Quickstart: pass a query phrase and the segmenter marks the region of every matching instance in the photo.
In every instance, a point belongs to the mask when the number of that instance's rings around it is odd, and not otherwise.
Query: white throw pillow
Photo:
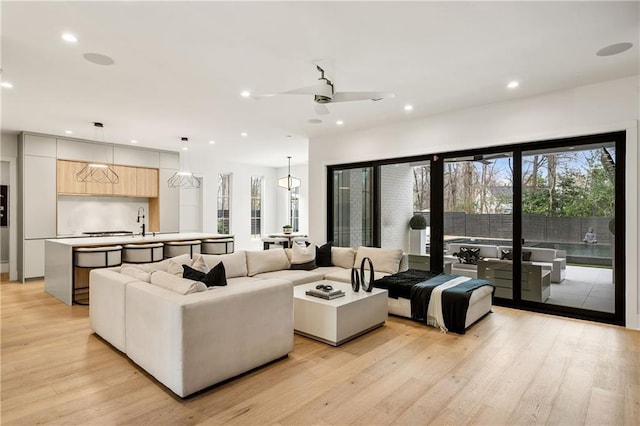
[[[361,247],[358,248],[355,260],[354,266],[359,268],[364,258],[367,257],[371,259],[374,271],[394,274],[398,272],[400,263],[402,256],[402,250],[398,249],[387,249],[372,247]],[[368,262],[365,262],[365,269],[368,269]]]
[[[311,262],[315,260],[315,245],[311,245],[307,247],[303,247],[298,244],[293,244],[291,251],[290,264],[301,264]]]
[[[276,271],[289,269],[289,261],[283,249],[269,249],[271,250],[253,251],[247,251],[246,253],[248,276],[253,276],[260,273]]]
[[[120,273],[124,275],[130,276],[139,280],[149,283],[152,274],[141,269],[131,266],[122,266],[120,269]]]
[[[354,267],[354,261],[356,253],[355,249],[348,247],[331,247],[331,261],[334,266],[338,266],[343,268],[350,269]]]
[[[151,274],[151,284],[170,290],[183,295],[199,292],[206,291],[208,287],[204,283],[183,278],[164,271],[157,271]]]
[[[247,263],[245,251],[240,250],[230,254],[218,255],[209,255],[203,254],[199,255],[195,255],[191,267],[199,271],[206,273],[220,262],[223,262],[227,278],[243,277],[247,277]]]

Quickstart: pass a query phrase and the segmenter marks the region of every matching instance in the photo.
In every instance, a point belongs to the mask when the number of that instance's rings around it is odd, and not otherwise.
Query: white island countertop
[[[90,247],[160,242],[217,239],[233,238],[234,235],[209,233],[167,233],[154,235],[150,233],[145,235],[121,236],[81,237],[49,239],[45,240],[45,291],[68,305],[73,305],[73,276],[74,272],[73,249],[79,247]]]
[[[120,236],[86,237],[59,238],[47,240],[48,241],[72,247],[85,247],[102,246],[116,244],[134,244],[158,242],[195,240],[232,238],[234,235],[224,234],[202,233],[157,233],[155,236],[151,233],[147,233],[144,237],[140,234]]]

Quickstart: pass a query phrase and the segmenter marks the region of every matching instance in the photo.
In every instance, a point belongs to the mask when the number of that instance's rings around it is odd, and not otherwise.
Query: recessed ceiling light
[[[0,86],[6,88],[13,88],[13,84],[9,82],[4,81],[0,83]]]
[[[250,92],[245,90],[246,91],[241,92],[241,96],[246,98],[250,97]]]
[[[78,40],[76,36],[74,34],[70,33],[65,33],[62,35],[62,39],[70,43],[76,43]]]
[[[131,140],[132,145],[133,144],[136,144],[137,142],[137,140]]]
[[[248,134],[246,132],[242,132],[241,135],[241,136],[246,137]]]
[[[507,84],[507,88],[511,89],[515,89],[515,88],[519,87],[519,82],[517,81],[512,81]]]
[[[607,46],[599,50],[596,54],[598,56],[610,56],[622,53],[630,49],[634,44],[627,42],[618,43]]]
[[[70,130],[65,130],[65,134],[71,134],[74,132]]]
[[[337,120],[336,123],[336,125],[341,126],[345,123],[341,120]]]
[[[188,149],[189,148],[185,146],[181,149],[184,151],[187,151]]]
[[[413,110],[413,106],[409,104],[408,104],[404,106],[404,110],[407,111],[411,111]]]
[[[214,140],[210,140],[209,143],[210,144],[215,144],[215,141]]]

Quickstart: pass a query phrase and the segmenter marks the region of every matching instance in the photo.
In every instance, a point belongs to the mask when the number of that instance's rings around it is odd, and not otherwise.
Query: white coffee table
[[[294,329],[296,333],[336,346],[383,325],[388,315],[388,294],[387,290],[373,288],[372,292],[353,292],[350,284],[331,281],[320,281],[294,287]],[[345,292],[345,296],[331,300],[305,295],[306,291],[317,286],[319,284],[331,285],[335,289],[340,289]]]

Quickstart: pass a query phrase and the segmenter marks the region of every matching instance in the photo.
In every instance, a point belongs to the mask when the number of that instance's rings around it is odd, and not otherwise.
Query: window
[[[262,231],[262,224],[261,220],[262,208],[262,197],[263,177],[251,177],[251,237],[260,239]]]
[[[293,232],[299,232],[299,199],[300,195],[299,191],[299,187],[294,187],[296,188],[291,188],[290,195],[290,205],[289,207],[290,211],[291,223]]]
[[[230,234],[230,192],[231,174],[219,174],[218,177],[217,209],[217,217],[218,221],[217,232],[223,234]]]

